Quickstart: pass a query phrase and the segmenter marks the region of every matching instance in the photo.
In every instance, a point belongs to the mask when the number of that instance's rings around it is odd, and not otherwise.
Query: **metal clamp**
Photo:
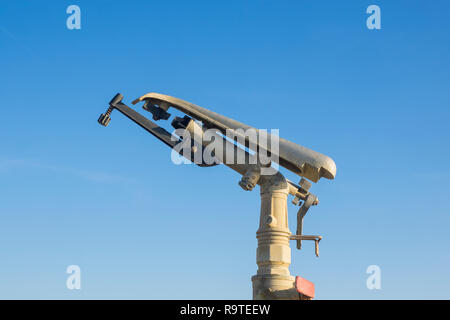
[[[303,224],[303,220],[307,212],[311,206],[319,204],[318,198],[314,195],[308,191],[311,186],[311,182],[307,181],[306,179],[302,178],[298,186],[296,185],[297,189],[297,193],[292,202],[295,206],[301,204],[301,206],[297,213],[297,225],[296,236],[295,240],[297,240],[297,249],[301,250],[301,244],[302,246],[301,240],[305,240],[302,238]],[[315,254],[318,256],[318,246]],[[303,203],[300,202],[303,201]]]

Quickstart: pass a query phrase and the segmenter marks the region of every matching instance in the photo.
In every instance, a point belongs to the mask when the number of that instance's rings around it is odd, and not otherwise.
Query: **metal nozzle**
[[[110,115],[114,108],[115,107],[122,101],[123,97],[123,95],[119,93],[117,93],[112,99],[109,103],[110,107],[107,109],[106,113],[100,115],[100,116],[98,119],[98,123],[106,127],[110,122],[111,120]]]
[[[106,127],[109,123],[111,119],[108,113],[104,114],[101,114],[99,118],[98,119],[98,123]]]

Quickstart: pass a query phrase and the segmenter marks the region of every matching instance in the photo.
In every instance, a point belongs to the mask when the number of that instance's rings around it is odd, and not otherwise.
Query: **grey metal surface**
[[[206,129],[213,128],[223,133],[228,129],[255,129],[247,125],[179,99],[164,95],[153,93],[143,96],[132,102],[134,104],[145,99],[145,105],[144,109],[152,113],[154,119],[168,119],[170,115],[166,112],[171,106],[189,115],[183,118],[175,117],[172,122],[173,127],[187,129],[193,138],[195,134],[194,126],[198,128],[196,133],[200,132],[200,143],[207,143],[202,137]],[[223,163],[243,176],[239,184],[245,190],[252,190],[256,184],[262,185],[273,177],[260,177],[259,172],[260,166],[257,162],[257,156],[249,153],[216,133],[214,138],[223,140],[221,156],[216,157],[217,163]],[[311,169],[311,171],[304,170],[296,171],[287,166],[292,171],[316,182],[321,177],[332,179],[335,173],[335,165],[333,160],[326,156],[281,138],[280,139],[280,157],[283,155],[288,158],[290,164],[300,161],[304,161],[303,165],[294,168]],[[99,117],[98,122],[105,126],[109,125],[111,112],[116,109],[167,145],[172,148],[183,140],[173,141],[170,133],[145,117],[122,103],[123,95],[117,94],[111,101],[107,111]],[[318,204],[318,198],[309,192],[310,182],[302,178],[299,185],[285,179],[288,193],[294,196],[293,203],[300,206],[297,216],[297,231],[295,236],[291,236],[289,240],[297,240],[297,249],[301,249],[301,240],[315,240],[316,253],[318,257],[318,244],[322,237],[302,235],[303,219],[310,207]],[[232,152],[234,159],[230,164],[222,161],[228,152]],[[240,165],[237,160],[238,150],[244,153],[244,162]],[[204,123],[201,127],[188,116],[190,116]],[[327,165],[330,170],[334,169],[333,175],[320,165]],[[198,166],[214,166],[216,163],[210,164],[202,162]],[[280,158],[280,164],[286,167],[286,162]],[[188,160],[195,161],[192,153]],[[190,139],[192,144],[194,146],[194,139]],[[316,167],[312,166],[316,162]]]
[[[121,102],[123,98],[122,94],[118,94],[110,101],[110,106],[105,114],[101,114],[98,121],[101,125],[106,126],[110,123],[111,118],[110,117],[111,112],[115,109],[122,113],[131,120],[143,128],[165,144],[173,149],[182,140],[172,140],[172,135],[167,131],[129,107]],[[207,164],[203,162],[196,164],[202,167],[214,166],[217,164]],[[190,161],[194,162],[193,155],[191,155]]]
[[[336,172],[336,166],[333,160],[329,157],[320,153],[279,137],[279,149],[278,156],[280,165],[293,172],[316,183],[320,178],[334,179]],[[166,95],[155,93],[148,93],[133,101],[133,105],[144,100],[156,105],[161,105],[166,109],[168,105],[177,109],[198,120],[202,121],[206,127],[218,129],[225,134],[227,129],[233,130],[237,137],[240,135],[237,129],[241,129],[245,130],[250,129],[257,129],[199,106],[177,98]],[[275,153],[269,146],[268,151]],[[251,145],[248,146],[255,151],[258,151],[253,149]],[[270,140],[270,133],[267,138]],[[247,139],[244,135],[243,139]]]

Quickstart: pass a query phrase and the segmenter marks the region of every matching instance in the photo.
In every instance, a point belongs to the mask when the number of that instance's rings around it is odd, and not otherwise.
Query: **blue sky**
[[[201,168],[193,166],[176,166],[171,162],[169,149],[116,111],[108,128],[100,127],[96,121],[113,95],[121,91],[127,103],[146,92],[158,92],[178,97],[259,128],[278,128],[282,137],[333,157],[338,167],[336,180],[322,180],[311,188],[322,202],[306,216],[304,233],[324,235],[319,260],[313,255],[313,244],[305,244],[302,251],[293,250],[291,272],[315,282],[317,299],[339,299],[450,298],[450,257],[448,227],[450,223],[450,132],[449,128],[450,104],[450,4],[445,1],[100,1],[1,1],[0,6],[0,192],[0,298],[41,298],[244,299],[251,298],[251,277],[256,271],[256,232],[259,214],[259,191],[245,192],[238,186],[239,176],[225,167]],[[378,264],[382,272],[381,290],[366,289],[366,267]],[[81,7],[81,30],[66,29],[66,8],[73,3]],[[381,7],[381,30],[366,29],[366,8],[373,3]],[[81,290],[66,289],[66,267],[75,264],[81,267]],[[294,232],[296,208],[289,204],[290,228]],[[299,178],[283,170],[288,178],[295,181]]]

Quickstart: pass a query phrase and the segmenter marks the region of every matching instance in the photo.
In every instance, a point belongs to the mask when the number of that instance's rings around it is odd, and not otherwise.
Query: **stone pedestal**
[[[269,178],[264,183],[260,184],[261,188],[261,211],[259,228],[257,232],[258,247],[256,257],[258,268],[256,275],[252,277],[253,291],[253,299],[257,300],[264,299],[299,299],[299,295],[295,288],[295,278],[290,275],[289,268],[291,261],[291,250],[289,244],[289,237],[291,233],[288,227],[287,205],[288,187],[286,181],[282,175],[278,173],[277,177]]]

